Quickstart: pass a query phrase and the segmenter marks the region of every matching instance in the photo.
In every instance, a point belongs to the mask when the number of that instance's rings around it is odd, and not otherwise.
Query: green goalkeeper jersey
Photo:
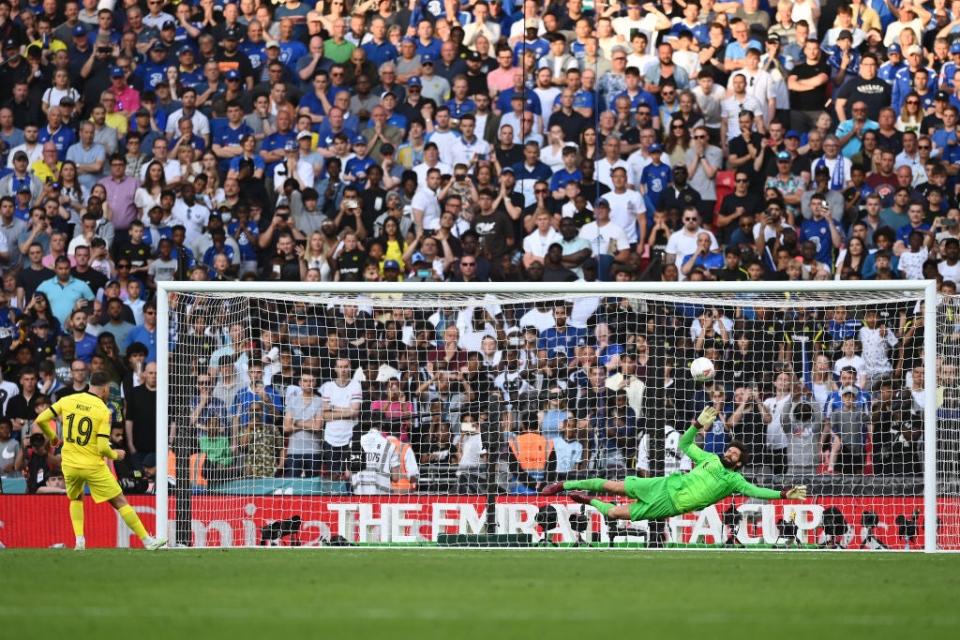
[[[762,499],[777,499],[781,497],[781,492],[756,486],[747,481],[739,472],[728,469],[724,466],[719,456],[704,451],[694,443],[698,427],[692,426],[683,434],[678,447],[695,463],[695,467],[690,473],[675,473],[666,478],[667,493],[679,512],[683,513],[700,510],[734,493]]]

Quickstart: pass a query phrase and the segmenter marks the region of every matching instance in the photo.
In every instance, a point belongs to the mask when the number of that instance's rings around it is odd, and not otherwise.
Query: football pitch
[[[89,639],[206,638],[445,638],[719,638],[900,639],[956,638],[960,624],[960,555],[787,552],[715,552],[571,551],[312,549],[146,552],[129,550],[6,550],[0,551],[0,569],[6,585],[0,603],[2,637]]]

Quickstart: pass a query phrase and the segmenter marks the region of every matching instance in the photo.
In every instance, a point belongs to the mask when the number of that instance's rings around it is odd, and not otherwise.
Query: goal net
[[[960,303],[938,297],[922,283],[803,283],[800,291],[771,283],[729,284],[591,283],[572,291],[546,285],[428,288],[421,285],[306,285],[274,292],[266,282],[231,291],[209,283],[164,283],[160,293],[159,368],[157,519],[177,546],[314,545],[744,547],[947,550],[960,548],[960,385]],[[716,421],[695,438],[701,450],[722,455],[735,438],[751,453],[742,473],[754,484],[778,489],[804,483],[810,495],[806,501],[765,501],[734,495],[700,511],[656,521],[607,521],[595,507],[540,493],[546,482],[592,478],[656,477],[690,470],[692,463],[678,443],[693,419],[709,404],[720,412]],[[708,384],[692,381],[687,365],[701,355],[715,362],[717,376]],[[629,503],[629,497],[598,496],[608,502]]]

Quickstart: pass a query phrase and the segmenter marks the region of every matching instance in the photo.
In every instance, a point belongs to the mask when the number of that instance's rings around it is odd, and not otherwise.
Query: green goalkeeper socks
[[[563,485],[564,490],[585,490],[593,492],[602,492],[606,480],[601,478],[591,478],[593,479],[565,481]]]
[[[590,501],[590,505],[596,509],[605,517],[607,516],[609,511],[616,505],[604,502],[598,499],[594,499]]]

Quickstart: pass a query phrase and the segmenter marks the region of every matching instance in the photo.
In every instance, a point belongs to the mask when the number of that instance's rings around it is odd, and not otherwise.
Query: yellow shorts
[[[89,486],[91,495],[96,503],[106,502],[122,494],[122,489],[105,464],[104,466],[93,469],[80,469],[63,467],[63,471],[68,499],[75,500],[82,496],[85,484]]]

